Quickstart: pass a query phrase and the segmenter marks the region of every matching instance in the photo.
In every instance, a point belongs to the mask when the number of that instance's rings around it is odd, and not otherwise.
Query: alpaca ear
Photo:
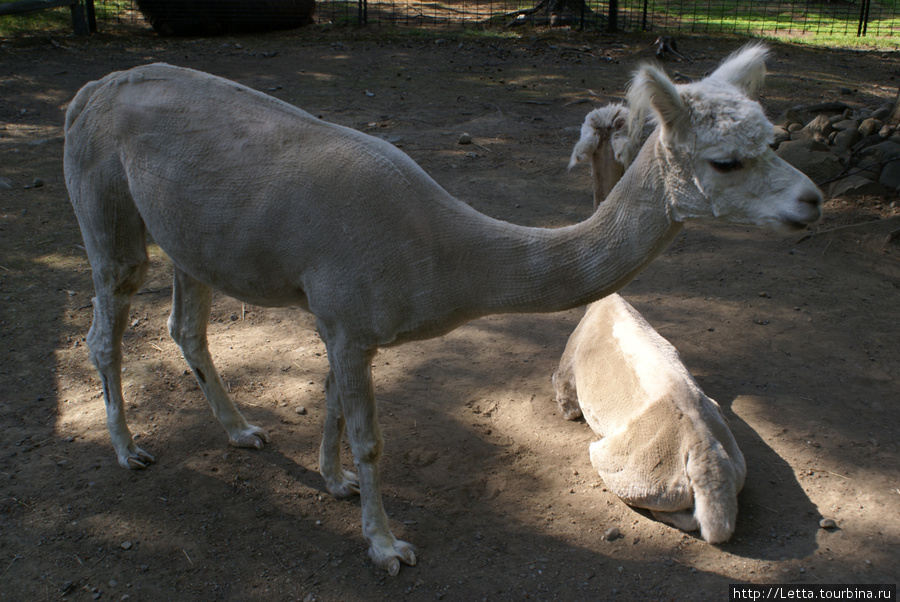
[[[755,97],[763,85],[766,73],[765,61],[769,53],[768,48],[761,44],[749,44],[728,57],[707,79],[730,84],[741,89],[750,97]]]
[[[662,70],[654,66],[644,65],[636,74],[628,93],[628,104],[630,108],[629,121],[629,137],[635,142],[639,140],[645,121],[647,108],[652,108],[664,132],[678,140],[682,140],[689,132],[689,112],[676,86]]]

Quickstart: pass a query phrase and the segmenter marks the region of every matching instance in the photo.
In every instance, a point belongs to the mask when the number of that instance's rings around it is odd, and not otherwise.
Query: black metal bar
[[[85,0],[85,4],[86,14],[88,23],[89,33],[97,33],[97,25],[95,11],[94,0]]]
[[[618,0],[609,0],[608,19],[608,31],[618,31]]]
[[[858,37],[865,35],[866,24],[868,19],[868,10],[869,0],[863,0],[860,5],[860,13],[857,36]]]
[[[368,21],[367,0],[358,0],[358,21],[359,25],[367,25]]]

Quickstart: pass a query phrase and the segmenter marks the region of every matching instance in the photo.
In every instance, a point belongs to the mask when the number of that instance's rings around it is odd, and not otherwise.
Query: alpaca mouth
[[[782,225],[787,229],[793,231],[798,231],[806,229],[810,224],[810,223],[788,218],[782,217],[781,220]]]

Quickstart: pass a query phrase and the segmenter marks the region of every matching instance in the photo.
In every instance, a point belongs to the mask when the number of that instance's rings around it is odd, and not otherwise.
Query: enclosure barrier
[[[97,31],[96,19],[93,0],[19,0],[8,3],[0,3],[0,16],[10,15],[68,6],[71,10],[73,29],[76,35],[85,35]]]
[[[798,37],[816,35],[889,37],[900,35],[900,0],[321,0],[315,3],[315,22],[358,26],[372,24],[429,27],[439,29],[459,28],[514,27],[521,25],[567,26],[594,31],[647,31],[663,33],[727,33],[781,37]],[[0,4],[0,15],[9,14],[13,6],[33,10],[51,6],[72,6],[74,23],[78,26],[77,10],[92,13],[96,2],[99,20],[118,21],[146,24],[134,0],[19,0],[10,4]],[[227,4],[233,12],[235,2],[216,2],[212,0],[172,0],[172,5],[201,10],[213,19],[220,19]],[[261,18],[260,11],[267,3],[276,6],[288,0],[247,0],[242,18],[250,21]]]

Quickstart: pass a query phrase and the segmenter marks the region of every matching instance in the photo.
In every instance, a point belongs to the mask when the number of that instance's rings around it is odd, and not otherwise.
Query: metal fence
[[[316,22],[354,25],[381,24],[446,28],[514,27],[523,25],[554,26],[569,26],[591,30],[615,29],[629,31],[719,33],[779,36],[843,35],[888,37],[900,34],[900,0],[488,0],[320,0],[316,5]],[[142,21],[131,0],[96,1],[98,19]]]

